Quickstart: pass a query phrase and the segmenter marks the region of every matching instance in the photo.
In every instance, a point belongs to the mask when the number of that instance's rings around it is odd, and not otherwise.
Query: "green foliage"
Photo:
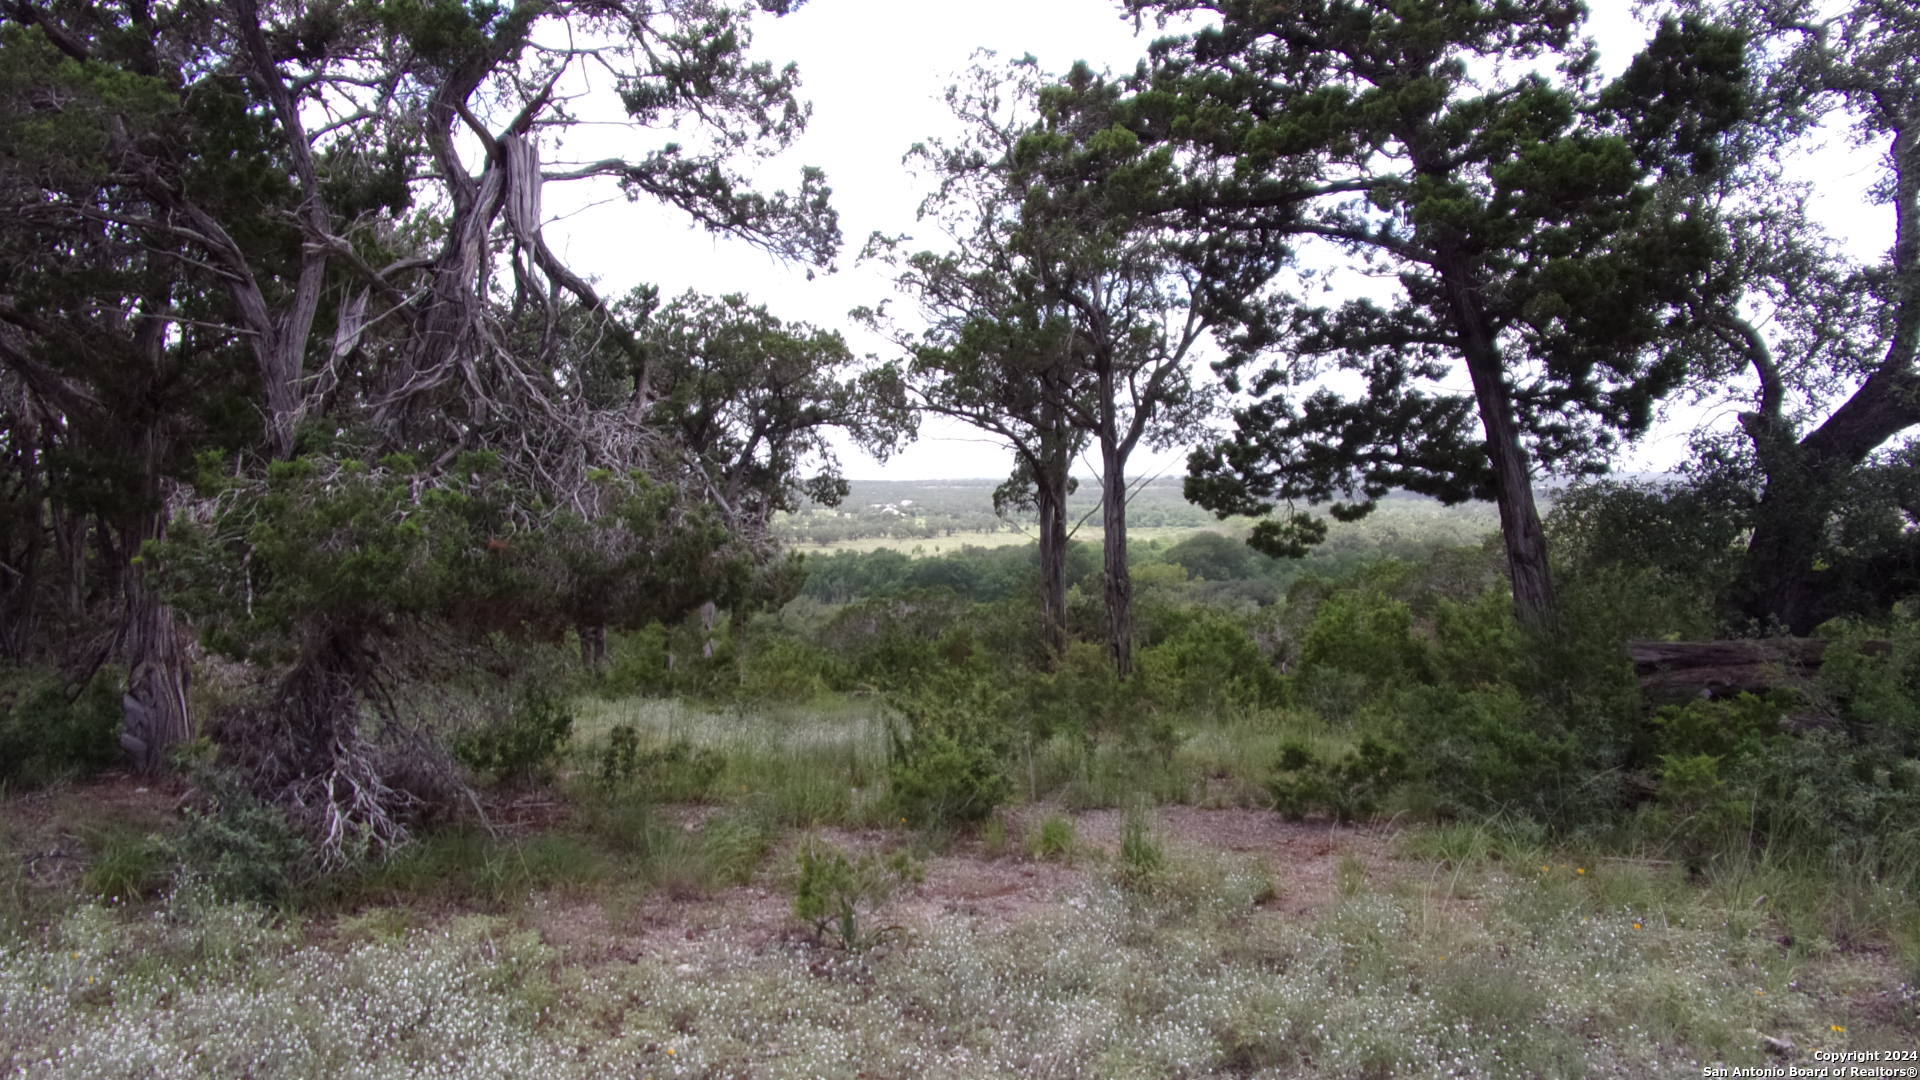
[[[1123,824],[1120,848],[1120,868],[1124,879],[1136,885],[1148,883],[1165,868],[1167,861],[1165,852],[1152,827],[1151,817],[1144,805],[1137,803],[1128,809]]]
[[[1713,615],[1718,600],[1735,577],[1752,495],[1746,487],[1727,476],[1702,471],[1679,482],[1660,485],[1602,481],[1577,484],[1558,494],[1546,524],[1560,561],[1587,574],[1608,569],[1658,577],[1658,593],[1646,599],[1663,600],[1673,616],[1695,620]],[[1686,630],[1708,629],[1696,625]]]
[[[1655,752],[1661,756],[1688,759],[1706,757],[1725,762],[1765,752],[1786,738],[1783,722],[1791,699],[1779,694],[1762,697],[1743,693],[1730,700],[1695,699],[1680,706],[1668,706],[1657,711],[1651,720],[1655,741]]]
[[[1407,745],[1420,747],[1415,776],[1432,793],[1437,813],[1482,816],[1518,814],[1553,823],[1604,815],[1609,800],[1580,792],[1587,779],[1577,738],[1539,723],[1537,706],[1510,685],[1472,690],[1437,687],[1417,688],[1398,698]]]
[[[178,878],[224,899],[266,904],[283,904],[293,899],[297,889],[313,877],[312,851],[279,808],[258,800],[238,778],[218,765],[211,745],[202,740],[176,750],[175,763],[191,778],[198,792],[197,804],[186,811],[180,827],[164,843],[177,868]]]
[[[881,688],[900,688],[914,686],[931,673],[974,661],[977,652],[974,637],[968,626],[968,604],[946,590],[920,590],[896,596],[879,598],[845,606],[818,635],[818,644],[845,660],[852,681]]]
[[[1267,787],[1277,811],[1297,820],[1316,810],[1326,810],[1342,823],[1366,819],[1376,814],[1382,801],[1406,783],[1413,774],[1408,754],[1394,743],[1368,735],[1337,757],[1318,756],[1307,744],[1296,740],[1283,744]]]
[[[236,785],[230,785],[211,811],[188,811],[179,830],[169,837],[168,846],[183,879],[205,888],[217,897],[266,904],[282,904],[292,899],[298,887],[311,877],[310,853],[303,839],[277,808],[252,798]]]
[[[1646,825],[1696,866],[1751,849],[1775,860],[1803,860],[1840,880],[1881,880],[1903,889],[1920,882],[1920,764],[1916,764],[1917,739],[1912,627],[1895,624],[1890,644],[1870,648],[1846,639],[1831,646],[1810,700],[1779,692],[1764,698],[1745,694],[1728,701],[1697,701],[1659,711],[1650,727],[1659,788]],[[1802,725],[1826,723],[1789,735],[1785,721],[1796,714]]]
[[[808,837],[799,848],[793,885],[793,910],[796,917],[809,926],[818,940],[825,940],[830,932],[836,944],[850,952],[864,952],[898,928],[866,926],[875,910],[905,885],[924,880],[924,869],[907,850],[886,854],[867,852],[854,856],[815,837]]]
[[[1303,669],[1328,668],[1365,675],[1378,687],[1395,687],[1427,677],[1428,659],[1422,642],[1412,633],[1412,614],[1406,603],[1366,588],[1336,592],[1322,603],[1304,636],[1301,655]]]
[[[1435,603],[1433,641],[1429,658],[1435,678],[1464,689],[1514,683],[1522,669],[1524,643],[1508,597],[1498,590],[1487,590],[1465,603],[1441,596]]]
[[[1011,746],[1007,696],[982,679],[954,671],[913,691],[897,693],[891,699],[896,715],[888,721],[888,792],[893,809],[912,826],[930,828],[983,821],[1012,793],[1012,783],[1005,770]]]
[[[1247,630],[1235,620],[1217,611],[1195,610],[1171,636],[1139,652],[1138,673],[1143,691],[1170,707],[1196,711],[1216,711],[1230,706],[1255,707],[1279,703],[1284,682]]]
[[[1072,862],[1078,846],[1077,831],[1071,818],[1055,813],[1044,820],[1029,842],[1029,850],[1034,857],[1045,860],[1063,862]]]
[[[83,877],[83,886],[89,894],[111,902],[135,902],[157,896],[170,881],[172,866],[167,845],[159,836],[118,828],[105,831],[92,841],[93,855]]]
[[[743,702],[777,702],[789,704],[809,702],[827,692],[830,687],[847,685],[848,681],[838,657],[793,635],[775,632],[762,632],[755,635],[738,656],[739,678],[737,697]]]
[[[528,687],[510,710],[486,725],[458,736],[454,746],[455,756],[472,771],[497,781],[524,782],[542,775],[554,763],[570,737],[574,720],[571,707],[559,693],[536,684]]]
[[[0,784],[38,786],[63,778],[88,775],[112,764],[120,753],[117,738],[121,721],[120,672],[109,667],[101,670],[75,692],[53,672],[29,668],[0,669]]]
[[[631,725],[621,724],[611,729],[600,754],[599,775],[602,784],[610,789],[631,788],[658,802],[680,802],[697,801],[707,796],[726,766],[725,755],[713,749],[697,746],[683,739],[643,751],[638,748],[637,733]]]
[[[598,778],[604,787],[613,788],[630,782],[636,773],[639,758],[637,733],[631,724],[617,724],[609,730],[606,744],[602,748],[599,758]]]
[[[1572,0],[1490,5],[1421,1],[1325,9],[1314,19],[1259,5],[1227,5],[1220,26],[1159,43],[1133,113],[1134,129],[1215,161],[1209,180],[1190,195],[1213,212],[1195,243],[1221,243],[1216,231],[1333,238],[1356,266],[1393,275],[1399,296],[1300,308],[1276,318],[1224,365],[1254,399],[1235,413],[1235,434],[1192,455],[1188,496],[1219,513],[1266,514],[1304,499],[1350,521],[1394,488],[1457,500],[1493,497],[1498,473],[1523,477],[1533,463],[1574,472],[1597,467],[1618,433],[1643,431],[1658,400],[1678,389],[1685,369],[1669,345],[1692,303],[1723,292],[1722,241],[1708,214],[1692,209],[1701,187],[1692,169],[1718,167],[1713,148],[1744,115],[1746,73],[1737,34],[1695,20],[1666,24],[1635,66],[1632,88],[1601,89],[1577,31],[1585,8]],[[1325,388],[1297,401],[1291,389],[1337,365],[1365,388],[1350,398]],[[1298,550],[1315,537],[1299,517],[1263,532],[1274,547]],[[1511,521],[1510,546],[1544,560],[1535,522]],[[1677,157],[1648,127],[1683,126],[1696,153]],[[1436,390],[1437,380],[1471,367],[1473,393]],[[1135,0],[1133,10],[1172,14],[1188,5]],[[1487,429],[1516,422],[1520,430],[1489,440]],[[1262,368],[1251,363],[1268,342],[1275,358]],[[1301,193],[1294,199],[1265,197],[1274,185]]]

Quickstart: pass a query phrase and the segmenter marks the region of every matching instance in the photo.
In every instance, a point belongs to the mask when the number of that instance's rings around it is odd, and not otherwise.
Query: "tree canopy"
[[[1291,499],[1333,503],[1334,514],[1352,518],[1389,490],[1403,488],[1453,500],[1489,497],[1499,504],[1518,612],[1531,625],[1550,620],[1554,595],[1531,482],[1535,467],[1576,472],[1604,467],[1617,438],[1645,430],[1656,402],[1683,383],[1685,357],[1661,346],[1682,303],[1713,290],[1717,234],[1707,208],[1688,198],[1699,174],[1719,167],[1717,140],[1743,113],[1740,37],[1695,20],[1668,21],[1620,79],[1601,85],[1592,48],[1577,37],[1583,6],[1551,1],[1489,5],[1328,1],[1282,7],[1232,1],[1134,5],[1161,15],[1207,10],[1221,25],[1157,44],[1133,106],[1135,128],[1214,164],[1183,193],[1190,229],[1203,234],[1271,233],[1280,243],[1329,245],[1356,269],[1397,282],[1395,299],[1314,303],[1312,270],[1275,333],[1277,361],[1263,366],[1245,354],[1230,358],[1231,383],[1253,397],[1236,415],[1235,435],[1195,454],[1190,497],[1223,513],[1264,513]],[[1332,368],[1354,373],[1365,388],[1353,397],[1325,388],[1296,403],[1289,391]],[[1259,533],[1269,550],[1289,551],[1319,535],[1311,521],[1295,518]]]

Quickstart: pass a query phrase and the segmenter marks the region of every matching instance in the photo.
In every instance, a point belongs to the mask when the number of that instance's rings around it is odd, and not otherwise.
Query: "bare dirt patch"
[[[1153,827],[1171,853],[1204,851],[1251,856],[1266,862],[1280,891],[1274,906],[1284,912],[1308,917],[1324,909],[1339,895],[1341,866],[1349,863],[1361,869],[1368,885],[1379,886],[1404,870],[1392,853],[1396,831],[1386,827],[1343,826],[1325,822],[1297,822],[1266,810],[1170,806],[1157,808],[1151,815]],[[1041,820],[1058,813],[1073,819],[1079,842],[1112,858],[1118,851],[1126,815],[1112,808],[1067,814],[1058,808],[1039,803],[1012,814],[1022,832],[1038,828]]]
[[[1125,814],[1114,809],[1069,813],[1045,804],[1020,808],[1009,815],[1010,854],[991,858],[976,840],[961,840],[947,852],[926,859],[924,880],[904,890],[873,916],[877,925],[926,926],[958,920],[974,925],[1014,924],[1071,901],[1118,851]],[[712,944],[725,942],[759,950],[797,936],[786,879],[799,838],[796,834],[770,854],[756,882],[698,898],[654,894],[629,900],[547,896],[532,907],[530,920],[546,941],[576,960],[690,959]],[[1340,896],[1342,874],[1363,873],[1369,885],[1381,886],[1406,870],[1392,854],[1393,830],[1288,821],[1265,810],[1162,807],[1153,815],[1154,829],[1170,853],[1217,852],[1260,860],[1274,876],[1279,894],[1267,908],[1276,918],[1309,919]],[[1024,856],[1019,839],[1055,813],[1072,819],[1083,854],[1069,864]],[[880,851],[905,842],[906,834],[884,829],[820,829],[818,837],[849,851]],[[696,829],[712,808],[663,808],[663,817]]]
[[[122,829],[136,832],[163,831],[178,814],[187,790],[185,783],[171,776],[154,779],[115,771],[80,784],[63,784],[0,800],[0,855],[18,860],[25,879],[43,886],[65,885],[78,880],[89,858],[88,836],[103,830]]]

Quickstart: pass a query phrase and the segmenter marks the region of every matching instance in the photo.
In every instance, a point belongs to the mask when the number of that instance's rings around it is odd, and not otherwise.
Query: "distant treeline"
[[[1191,581],[1212,583],[1216,600],[1265,606],[1278,600],[1295,581],[1306,576],[1341,576],[1382,557],[1420,561],[1439,549],[1479,543],[1496,528],[1491,508],[1478,504],[1449,508],[1431,500],[1409,497],[1386,499],[1375,513],[1357,523],[1335,526],[1328,539],[1303,560],[1276,559],[1257,552],[1244,543],[1245,526],[1223,525],[1182,501],[1179,505],[1200,515],[1190,535],[1178,538],[1140,541],[1130,547],[1130,565],[1136,568],[1160,565],[1175,567]],[[893,550],[813,554],[806,557],[804,595],[823,603],[842,603],[927,589],[943,589],[976,602],[993,602],[1030,594],[1038,571],[1038,547],[1030,543],[997,547],[966,546],[951,553],[920,557]],[[1068,547],[1068,586],[1086,584],[1098,576],[1100,564],[1097,542],[1077,540]],[[922,506],[921,495],[902,492],[965,493],[963,487],[896,484],[891,492]],[[1154,484],[1147,490],[1158,498],[1170,487],[1177,498],[1177,485]],[[977,498],[987,486],[982,481],[969,486]]]
[[[776,533],[789,544],[823,545],[861,539],[936,539],[961,533],[974,534],[1033,528],[1038,524],[1032,514],[1018,513],[1002,518],[993,511],[994,480],[958,480],[954,481],[854,481],[850,495],[837,507],[814,506],[782,516],[776,523]],[[1136,528],[1173,527],[1202,527],[1218,524],[1211,513],[1186,501],[1179,477],[1167,477],[1143,485],[1129,505],[1129,523]],[[1069,498],[1069,517],[1075,521],[1094,514],[1089,526],[1097,532],[1098,490],[1088,483]]]

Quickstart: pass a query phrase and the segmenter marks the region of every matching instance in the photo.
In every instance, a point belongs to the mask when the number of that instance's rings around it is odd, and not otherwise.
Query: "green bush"
[[[1437,679],[1465,690],[1514,683],[1521,669],[1523,641],[1513,613],[1512,602],[1504,589],[1487,590],[1469,602],[1458,602],[1441,596],[1434,604],[1434,638],[1431,666]]]
[[[669,802],[697,801],[707,796],[726,764],[724,754],[711,749],[695,746],[685,740],[676,740],[663,747],[640,751],[637,734],[632,725],[620,724],[612,729],[600,754],[599,777],[603,786],[610,788],[632,787],[658,801]]]
[[[840,947],[853,952],[863,951],[878,943],[895,927],[873,928],[866,925],[874,911],[904,885],[924,879],[924,870],[906,850],[890,854],[864,853],[855,857],[811,836],[799,848],[794,885],[793,910],[797,918],[808,925],[817,939],[825,941],[830,933]]]
[[[312,849],[279,809],[254,797],[238,778],[214,764],[211,747],[203,740],[178,749],[174,761],[190,777],[199,793],[199,805],[186,811],[181,827],[166,840],[166,849],[177,865],[176,876],[203,887],[219,898],[280,905],[292,898],[297,887],[311,876]]]
[[[889,798],[896,813],[912,825],[928,828],[983,821],[1013,792],[1004,766],[1010,748],[1009,725],[1004,716],[1008,699],[980,680],[952,673],[915,693],[894,695],[893,703],[898,715],[889,719]]]
[[[219,898],[273,904],[287,902],[305,877],[309,854],[308,846],[277,809],[234,791],[210,812],[188,811],[180,830],[168,842],[180,874],[206,887]]]
[[[1047,817],[1031,840],[1030,849],[1035,858],[1063,862],[1071,862],[1078,846],[1075,824],[1070,818],[1058,814]]]
[[[1415,776],[1427,787],[1441,816],[1490,816],[1515,812],[1551,824],[1613,812],[1611,802],[1582,792],[1593,776],[1573,736],[1541,721],[1533,703],[1510,685],[1473,690],[1419,686],[1399,696],[1405,744],[1421,747]]]
[[[1830,648],[1817,691],[1820,709],[1785,694],[1696,702],[1661,710],[1650,724],[1658,760],[1656,800],[1645,821],[1696,866],[1716,854],[1750,846],[1775,858],[1807,859],[1844,878],[1888,878],[1901,887],[1920,885],[1920,762],[1915,759],[1912,694],[1904,644],[1897,639],[1892,652],[1868,652],[1843,643]],[[1833,726],[1788,735],[1782,721],[1794,709],[1830,715]]]
[[[0,783],[35,787],[61,779],[92,774],[112,764],[120,753],[117,738],[121,722],[120,673],[115,669],[103,669],[76,691],[69,689],[55,672],[32,668],[0,669]]]
[[[803,704],[825,693],[834,686],[847,684],[844,666],[834,655],[794,637],[783,634],[766,634],[758,637],[740,658],[740,680],[737,693],[741,701]]]
[[[573,711],[562,697],[543,686],[530,687],[506,714],[486,726],[464,733],[454,742],[454,755],[473,772],[497,781],[524,782],[542,775],[551,767],[572,733]]]
[[[611,698],[668,693],[672,688],[668,658],[671,650],[669,630],[659,623],[654,623],[631,632],[608,632],[608,665],[596,688],[597,692]]]
[[[1254,707],[1279,703],[1284,681],[1244,627],[1224,613],[1202,610],[1186,621],[1171,637],[1138,653],[1138,675],[1143,691],[1169,706],[1192,711],[1215,712],[1230,706]]]
[[[1136,885],[1147,883],[1166,866],[1165,852],[1152,830],[1148,812],[1144,806],[1137,804],[1128,809],[1124,820],[1120,849],[1120,868],[1124,880]]]
[[[1378,687],[1396,687],[1428,677],[1429,661],[1424,643],[1413,634],[1412,613],[1405,603],[1370,589],[1351,589],[1333,594],[1323,601],[1303,637],[1301,659],[1303,669],[1330,668],[1365,675]]]
[[[602,748],[599,757],[598,775],[602,785],[611,788],[629,783],[633,778],[638,767],[638,739],[636,729],[630,724],[616,724],[609,732],[607,742]]]
[[[1406,783],[1412,774],[1407,753],[1396,744],[1368,735],[1338,758],[1322,758],[1298,740],[1284,744],[1267,787],[1278,811],[1295,820],[1315,810],[1325,810],[1344,823],[1373,816],[1385,798]]]
[[[1730,700],[1696,700],[1658,710],[1652,719],[1656,751],[1662,758],[1706,756],[1723,762],[1755,753],[1785,738],[1783,720],[1791,700],[1785,697],[1741,694]]]

